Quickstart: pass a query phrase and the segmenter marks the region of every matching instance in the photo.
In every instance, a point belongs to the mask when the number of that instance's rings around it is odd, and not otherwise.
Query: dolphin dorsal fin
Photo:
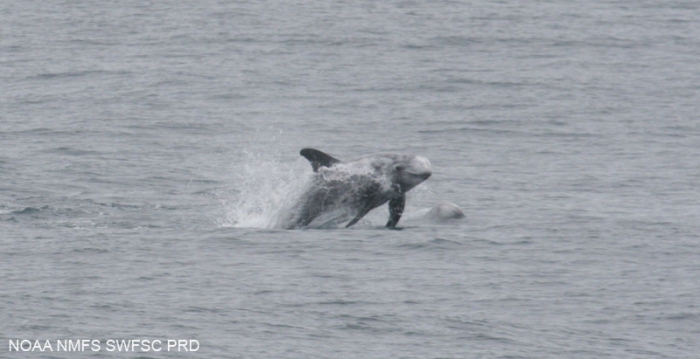
[[[305,157],[311,164],[314,172],[318,171],[319,167],[330,167],[337,163],[341,161],[321,151],[314,149],[309,148],[305,148],[300,151],[301,156]]]

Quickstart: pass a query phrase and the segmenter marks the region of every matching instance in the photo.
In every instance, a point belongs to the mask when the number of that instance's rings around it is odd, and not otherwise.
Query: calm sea
[[[0,357],[7,358],[513,358],[696,358],[700,350],[700,8],[698,1],[226,1],[25,1],[0,3]],[[311,167],[297,152],[311,146],[344,160],[379,152],[415,153],[431,159],[433,176],[410,193],[401,231],[383,229],[388,210],[380,207],[350,229],[289,231],[268,228],[271,219],[310,175]],[[467,218],[447,224],[411,220],[410,216],[445,200],[460,205]],[[108,351],[110,340],[162,341],[162,350]],[[86,339],[98,344],[78,352],[57,351],[57,341]],[[44,351],[16,352],[11,343],[40,341]],[[190,347],[166,350],[167,340],[186,340]]]

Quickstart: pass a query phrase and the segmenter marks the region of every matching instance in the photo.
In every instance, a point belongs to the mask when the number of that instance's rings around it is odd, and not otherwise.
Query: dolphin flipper
[[[347,228],[353,225],[357,222],[372,209],[370,206],[365,206],[349,223],[344,227]]]
[[[305,148],[300,151],[300,154],[308,160],[311,164],[314,172],[318,172],[317,171],[319,167],[330,167],[341,161],[321,151],[314,149],[309,148]]]
[[[385,227],[391,228],[395,228],[397,223],[400,219],[404,209],[406,200],[406,196],[404,192],[400,196],[393,199],[389,202],[389,207],[390,217]]]
[[[356,216],[344,227],[347,228],[355,224],[371,210],[383,204],[387,201],[379,192],[373,191],[374,193],[369,196],[365,196],[365,198],[373,198],[366,203],[360,210]]]

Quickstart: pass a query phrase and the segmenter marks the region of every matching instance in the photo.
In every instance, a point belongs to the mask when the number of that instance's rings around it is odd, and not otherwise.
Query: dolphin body
[[[349,220],[345,227],[349,227],[355,224],[371,210],[389,202],[389,218],[386,227],[395,228],[404,210],[407,192],[430,177],[432,173],[429,161],[424,157],[406,154],[386,153],[367,156],[348,162],[343,162],[319,150],[304,147],[300,152],[310,163],[315,172],[310,185],[303,194],[300,201],[290,211],[282,227],[287,229],[310,228],[330,228]]]

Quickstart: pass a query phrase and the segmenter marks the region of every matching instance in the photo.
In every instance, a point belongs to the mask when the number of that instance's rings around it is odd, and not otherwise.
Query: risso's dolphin
[[[426,213],[425,217],[434,221],[443,222],[453,220],[461,219],[465,217],[463,212],[456,204],[448,202],[444,202],[438,204],[433,207]]]
[[[389,202],[389,218],[386,227],[395,228],[404,210],[407,192],[430,177],[432,173],[430,162],[424,157],[405,154],[386,153],[367,156],[346,163],[316,149],[304,148],[299,153],[310,162],[315,173],[309,186],[283,222],[283,227],[288,229],[305,228],[324,228],[333,227],[348,221],[345,227],[349,227],[355,224],[371,210]]]
[[[403,220],[412,224],[417,223],[444,224],[453,224],[465,218],[465,214],[456,204],[448,202],[442,202],[433,207],[420,209],[410,213],[404,213]]]

